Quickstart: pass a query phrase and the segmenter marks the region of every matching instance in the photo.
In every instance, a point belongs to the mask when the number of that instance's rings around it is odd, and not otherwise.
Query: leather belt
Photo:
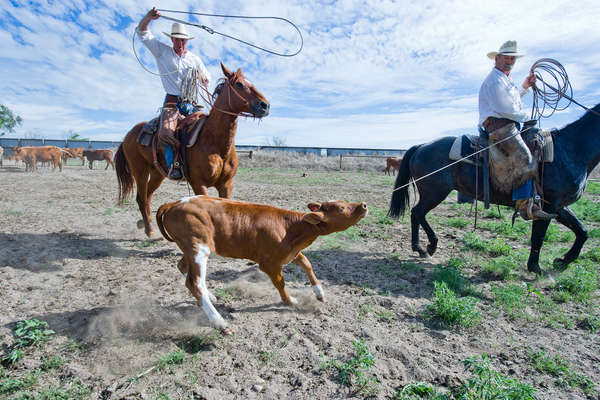
[[[482,125],[488,133],[494,132],[496,130],[501,128],[510,123],[514,123],[516,122],[506,118],[504,118],[488,117],[482,124]]]

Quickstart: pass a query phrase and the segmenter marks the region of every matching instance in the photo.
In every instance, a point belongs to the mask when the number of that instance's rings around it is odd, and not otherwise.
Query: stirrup
[[[179,167],[181,167],[180,166],[179,162],[173,162],[168,172],[168,178],[170,179],[179,181],[183,179],[183,175]]]

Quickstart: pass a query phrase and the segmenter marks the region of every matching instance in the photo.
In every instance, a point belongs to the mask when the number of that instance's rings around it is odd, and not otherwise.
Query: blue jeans
[[[164,156],[165,156],[167,171],[169,171],[174,160],[174,154],[173,147],[169,145],[165,145]]]
[[[530,179],[522,185],[512,190],[512,200],[527,199],[537,196],[537,193],[535,187],[534,180]]]

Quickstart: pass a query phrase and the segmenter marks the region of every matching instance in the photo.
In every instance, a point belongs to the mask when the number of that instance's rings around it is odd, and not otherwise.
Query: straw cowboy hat
[[[190,40],[194,38],[194,37],[189,36],[187,32],[186,26],[183,24],[176,22],[172,24],[172,29],[171,34],[170,34],[166,32],[162,32],[166,35],[172,38],[185,39]]]
[[[501,45],[498,51],[493,51],[488,53],[487,55],[490,59],[494,59],[496,55],[500,54],[509,56],[520,57],[524,56],[525,54],[517,50],[517,42],[513,40],[509,40]]]

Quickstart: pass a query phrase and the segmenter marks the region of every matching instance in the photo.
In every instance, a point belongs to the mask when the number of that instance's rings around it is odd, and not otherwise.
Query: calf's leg
[[[326,302],[323,289],[319,281],[316,277],[313,271],[312,266],[309,260],[300,252],[293,262],[302,268],[309,280],[316,297],[319,301]]]
[[[187,262],[188,266],[187,271],[186,286],[191,293],[197,300],[212,325],[216,328],[221,330],[226,335],[234,333],[227,326],[227,324],[211,302],[210,295],[206,286],[207,262],[210,250],[206,245],[198,244],[194,257]]]
[[[266,264],[259,264],[259,269],[267,274],[275,287],[279,292],[281,299],[284,304],[297,304],[297,300],[289,295],[289,294],[285,288],[285,283],[282,272],[282,265]]]

